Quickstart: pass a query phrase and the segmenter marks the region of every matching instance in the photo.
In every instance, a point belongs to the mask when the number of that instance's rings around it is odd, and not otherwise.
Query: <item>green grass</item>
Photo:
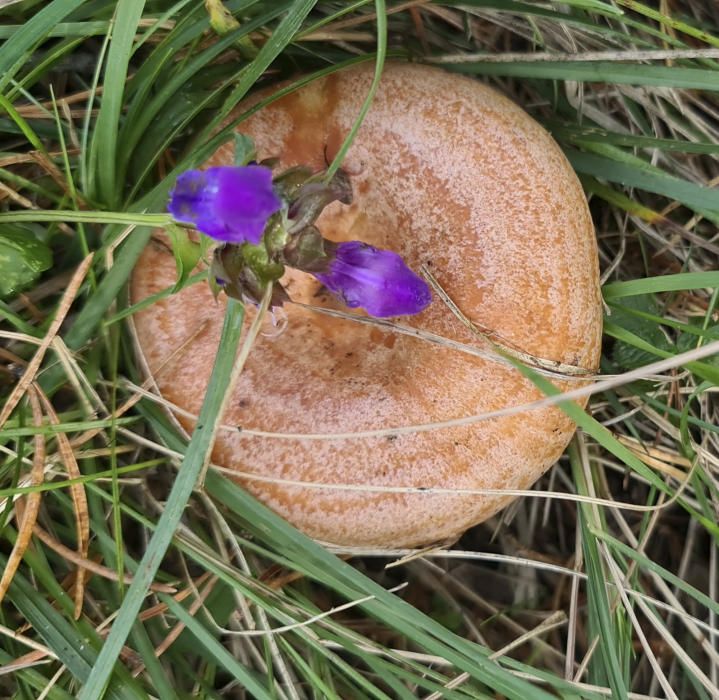
[[[90,270],[34,382],[53,402],[61,424],[34,424],[30,397],[22,399],[0,431],[0,565],[3,569],[19,533],[16,497],[42,493],[39,523],[52,540],[32,538],[0,608],[0,696],[16,698],[322,698],[528,698],[719,697],[718,414],[719,244],[719,62],[719,14],[711,2],[448,0],[405,5],[395,1],[229,0],[224,4],[237,21],[217,33],[201,0],[24,0],[0,8],[0,237],[11,227],[36,241],[14,259],[29,283],[0,300],[0,384],[5,402],[59,310],[71,274],[89,251],[95,255]],[[597,231],[607,319],[601,372],[617,378],[591,396],[587,411],[554,397],[580,428],[567,454],[527,497],[469,533],[449,551],[382,568],[408,552],[330,551],[297,531],[206,463],[237,347],[244,358],[259,327],[240,340],[242,309],[231,305],[201,420],[203,427],[186,440],[155,402],[143,399],[116,413],[142,380],[124,320],[140,308],[127,305],[126,282],[154,227],[169,224],[164,202],[177,174],[206,160],[245,117],[234,109],[254,88],[287,78],[286,92],[360,60],[375,62],[375,87],[387,57],[439,63],[493,85],[530,111],[556,138],[585,185]],[[75,620],[73,583],[77,529],[70,487],[86,488],[93,574],[86,579],[82,614]],[[82,477],[69,480],[60,435],[71,439]],[[47,451],[43,484],[32,483],[32,466],[42,447]],[[558,392],[546,377],[519,366],[549,397]],[[364,115],[363,111],[331,166],[338,168]],[[650,51],[677,51],[677,59],[647,60]],[[545,630],[543,622],[559,611],[565,623]],[[269,573],[296,574],[278,589]],[[664,359],[662,376],[643,368]],[[203,282],[185,273],[177,286]],[[331,32],[329,40],[312,41],[317,31]],[[177,594],[149,589],[160,583]]]

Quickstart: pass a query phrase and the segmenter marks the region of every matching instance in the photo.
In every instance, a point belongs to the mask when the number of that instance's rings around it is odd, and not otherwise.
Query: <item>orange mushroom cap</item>
[[[526,404],[544,395],[494,353],[491,343],[471,331],[437,298],[423,313],[400,320],[409,332],[322,314],[300,305],[285,304],[286,329],[258,339],[232,397],[213,454],[213,462],[231,470],[253,494],[305,532],[322,541],[355,546],[411,546],[446,540],[494,514],[512,498],[481,490],[526,489],[560,457],[576,426],[555,406],[432,430],[411,428]],[[371,108],[343,164],[353,186],[354,202],[330,204],[316,223],[324,236],[335,241],[359,240],[398,252],[415,271],[425,264],[458,308],[495,342],[534,357],[593,370],[598,366],[601,336],[601,309],[595,236],[583,191],[567,160],[547,132],[511,101],[473,79],[418,65],[389,63]],[[138,347],[164,398],[182,409],[177,419],[190,432],[207,387],[224,314],[224,298],[215,302],[207,284],[196,284],[137,313],[135,319]],[[260,158],[279,157],[281,168],[302,164],[321,170],[337,151],[356,118],[372,79],[373,66],[363,65],[322,78],[261,109],[239,127],[255,141]],[[132,277],[131,294],[134,303],[175,283],[175,262],[167,246],[157,239],[144,252]],[[289,270],[282,280],[292,301],[337,311],[343,308],[313,276]],[[484,357],[412,335],[412,328],[476,348]],[[208,160],[207,167],[233,163],[233,145],[224,145]],[[570,388],[569,381],[554,381],[560,389]]]

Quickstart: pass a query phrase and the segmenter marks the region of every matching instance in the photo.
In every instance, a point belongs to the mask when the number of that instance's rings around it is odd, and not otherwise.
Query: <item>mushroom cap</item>
[[[212,461],[233,471],[247,490],[299,528],[319,540],[348,546],[415,546],[451,539],[497,512],[513,498],[482,490],[526,489],[560,457],[576,426],[554,406],[435,430],[404,429],[523,405],[544,395],[509,365],[377,325],[324,315],[298,305],[285,304],[286,329],[258,338],[225,413]],[[352,205],[331,204],[317,221],[322,234],[335,241],[358,240],[399,252],[413,270],[425,263],[460,310],[496,342],[539,358],[594,369],[599,365],[601,310],[596,242],[586,200],[574,172],[550,135],[513,102],[473,79],[418,65],[389,63],[370,110],[344,162],[355,192]],[[262,108],[238,127],[255,140],[259,158],[280,157],[280,168],[306,164],[319,170],[334,156],[354,122],[370,86],[374,67],[365,64],[318,80]],[[136,336],[142,356],[164,399],[197,416],[209,379],[224,314],[224,297],[215,302],[207,284],[200,283],[153,304],[135,315]],[[175,259],[158,235],[143,253],[132,278],[131,295],[135,303],[175,283]],[[399,319],[400,324],[490,352],[491,344],[462,324],[436,295],[432,304],[420,315]],[[343,309],[311,275],[289,270],[283,280],[292,301],[333,309]],[[224,145],[205,165],[233,164],[233,144]],[[323,434],[323,438],[254,436],[248,430],[309,435]],[[385,431],[371,436],[332,436],[374,430]],[[194,421],[179,413],[179,422],[190,432]],[[564,391],[578,382],[554,381]]]

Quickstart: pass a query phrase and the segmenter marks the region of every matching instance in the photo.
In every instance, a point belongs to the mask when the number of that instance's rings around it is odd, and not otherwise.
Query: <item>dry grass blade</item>
[[[355,323],[383,328],[390,332],[413,337],[419,340],[508,366],[512,366],[511,362],[498,351],[498,347],[490,338],[491,332],[483,334],[475,324],[467,319],[457,308],[456,313],[464,325],[471,329],[473,333],[487,343],[487,348],[461,342],[418,328],[398,323],[392,320],[359,315],[355,313],[297,302],[290,303],[322,315],[349,320]],[[539,359],[510,350],[505,346],[502,351],[520,361],[530,366],[542,375],[559,380],[574,381],[596,380],[600,376],[585,369]],[[562,367],[568,368],[566,372],[561,371]]]
[[[170,648],[186,627],[180,620],[167,634],[161,643],[155,648],[155,653],[158,658]],[[214,588],[217,581],[217,577],[213,576],[207,582],[202,591],[198,593],[189,608],[189,613],[194,616],[202,607],[205,601]]]
[[[648,466],[672,477],[682,483],[686,477],[686,471],[676,467],[671,463],[678,464],[687,470],[691,468],[691,462],[685,458],[670,454],[665,451],[643,445],[635,439],[621,435],[617,436],[618,441],[630,449],[632,453]]]
[[[583,377],[591,378],[594,374],[592,370],[572,365],[533,356],[524,352],[520,349],[512,346],[509,342],[490,329],[480,327],[477,323],[468,318],[451,298],[430,270],[427,265],[422,265],[420,270],[434,291],[455,317],[476,336],[490,343],[494,349],[501,355],[508,355],[530,367],[570,377]]]
[[[0,603],[4,598],[32,537],[33,530],[37,519],[42,498],[41,491],[28,494],[25,508],[18,508],[20,501],[16,504],[16,514],[18,522],[18,535],[0,580]],[[34,447],[33,464],[31,474],[32,486],[38,486],[43,483],[46,448],[44,435],[38,432],[34,438]],[[43,420],[43,414],[34,384],[29,384],[27,392],[31,407],[34,426],[41,427]]]
[[[658,615],[641,599],[637,599],[636,601],[639,608],[652,625],[663,641],[673,652],[682,663],[693,672],[694,676],[702,685],[712,698],[719,699],[719,689],[713,684],[711,680],[702,670],[697,663],[695,659],[690,656],[682,646],[671,634],[666,626]]]
[[[252,481],[309,489],[347,491],[374,493],[394,493],[398,494],[417,493],[428,495],[441,494],[495,496],[512,496],[533,499],[543,499],[582,503],[591,503],[599,506],[619,508],[640,513],[651,512],[664,509],[676,501],[683,491],[678,489],[672,499],[657,505],[643,505],[628,501],[590,497],[559,491],[516,489],[466,488],[449,487],[443,488],[411,484],[400,486],[390,486],[344,483],[331,483],[290,479],[262,475],[257,473],[224,467],[214,464],[209,465],[214,471]],[[168,448],[121,428],[119,432],[138,445],[148,447],[175,459],[181,459],[182,453]],[[290,580],[303,579],[303,574],[298,574]],[[680,482],[680,489],[688,483],[686,478]]]
[[[614,580],[616,590],[618,591],[625,609],[643,649],[647,659],[667,698],[671,700],[679,700],[665,675],[653,650],[641,626],[633,607],[624,589],[621,578],[621,572],[616,563],[607,550],[606,546],[602,546],[600,550],[604,557],[613,580]]]
[[[34,529],[35,536],[51,549],[79,568],[112,581],[118,581],[120,580],[116,571],[95,562],[89,559],[81,557],[75,551],[59,542],[43,529],[39,526],[35,524]],[[170,585],[153,582],[150,589],[154,592],[171,594],[175,593],[177,589]],[[134,578],[129,574],[122,576],[122,582],[126,585],[130,585]]]
[[[199,579],[180,591],[173,594],[173,599],[177,602],[181,602],[197,591],[197,588],[210,578],[217,579],[209,574],[209,572],[205,572]],[[138,617],[141,623],[167,613],[169,606],[165,603],[158,603],[158,604],[141,612]],[[137,678],[145,669],[145,663],[140,663],[133,669],[133,675]],[[171,642],[166,648],[162,648],[163,644],[158,645],[155,652],[158,657],[170,646]],[[211,593],[212,587],[206,587],[201,595],[203,602],[207,594]],[[182,623],[178,623],[180,633],[185,627]],[[191,613],[194,614],[196,610]]]
[[[32,202],[28,199],[17,193],[11,188],[3,183],[0,183],[0,202],[7,197],[14,201],[24,208],[33,208]]]
[[[65,195],[70,196],[73,194],[68,184],[67,180],[61,171],[47,155],[41,151],[33,151],[30,155],[33,160],[42,168],[46,171],[49,176],[56,182]],[[83,206],[87,206],[87,202],[81,194],[75,191],[74,195]]]
[[[497,54],[477,53],[464,53],[456,55],[439,56],[427,59],[429,63],[444,64],[468,63],[481,61],[495,63],[509,63],[519,61],[539,62],[550,61],[580,61],[584,62],[603,61],[660,61],[672,59],[714,59],[719,58],[719,49],[709,49],[642,50],[624,51],[603,51],[572,53],[548,52],[506,52]]]
[[[17,631],[11,629],[3,625],[0,625],[0,634],[15,640],[32,649],[44,657],[57,658],[53,651],[47,647],[28,637]]]
[[[77,268],[58,306],[57,313],[46,334],[20,380],[8,398],[0,414],[0,428],[2,428],[21,399],[31,385],[54,338],[57,334],[89,270],[93,258],[92,254],[87,256]]]
[[[191,586],[186,587],[179,591],[158,591],[170,593],[176,602],[181,602],[194,593],[211,575],[209,572],[204,572],[197,580],[193,581]],[[165,614],[168,610],[168,605],[165,603],[159,603],[144,610],[138,615],[138,619],[143,622]]]
[[[35,160],[31,152],[27,153],[15,154],[0,158],[0,168],[7,168],[8,166],[32,162]],[[49,158],[55,158],[60,157],[64,154],[62,151],[55,151],[47,154]],[[67,156],[73,156],[78,155],[79,150],[67,150]],[[44,111],[42,114],[46,114]]]
[[[525,411],[538,409],[584,398],[671,370],[697,360],[716,355],[719,351],[719,341],[715,341],[696,348],[618,375],[611,375],[590,385],[522,404],[464,417],[414,425],[390,427],[350,432],[296,433],[277,432],[238,426],[219,425],[220,429],[233,431],[238,430],[245,436],[284,440],[316,440],[361,439],[373,437],[384,437],[423,432],[473,424],[499,417],[518,414]],[[146,397],[164,405],[174,412],[197,420],[196,416],[137,386],[131,385],[134,392],[145,392]]]
[[[0,675],[6,675],[13,674],[23,669],[30,668],[42,664],[50,663],[55,658],[54,654],[49,657],[46,651],[35,650],[22,655],[4,664],[0,668]]]
[[[629,448],[637,452],[642,452],[647,456],[666,463],[680,466],[688,470],[692,465],[691,460],[678,454],[678,453],[647,445],[635,438],[627,436],[620,436],[618,439]]]
[[[528,631],[502,648],[491,654],[489,658],[494,659],[500,658],[518,646],[535,637],[557,627],[565,625],[567,621],[566,614],[562,611],[557,611],[533,629]],[[462,673],[444,686],[449,690],[456,688],[469,679],[469,674]],[[439,690],[424,699],[426,700],[440,700],[444,696]]]
[[[84,485],[79,482],[70,486],[70,491],[73,502],[76,526],[78,555],[84,559],[88,558],[90,530],[90,520],[86,495]],[[57,432],[58,448],[69,479],[81,478],[82,474],[78,466],[73,449],[65,432]],[[75,618],[78,619],[81,615],[84,592],[85,570],[79,567],[77,574],[74,593],[75,609]],[[52,425],[60,425],[60,421],[51,402],[44,393],[38,389],[39,396],[49,420]]]

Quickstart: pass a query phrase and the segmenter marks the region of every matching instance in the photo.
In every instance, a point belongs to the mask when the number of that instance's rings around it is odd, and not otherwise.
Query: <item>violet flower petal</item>
[[[340,297],[349,308],[363,307],[371,316],[385,317],[417,314],[431,303],[431,293],[428,285],[409,268],[397,253],[379,249],[359,241],[352,241],[337,244],[335,257],[326,273],[316,273],[315,277],[325,285],[328,290]]]
[[[179,175],[167,208],[176,220],[183,223],[192,223],[203,233],[217,240],[238,244],[246,242],[256,244],[260,242],[269,217],[281,208],[282,202],[273,189],[271,170],[263,166],[251,165],[240,167],[213,167],[203,171],[190,170]]]

